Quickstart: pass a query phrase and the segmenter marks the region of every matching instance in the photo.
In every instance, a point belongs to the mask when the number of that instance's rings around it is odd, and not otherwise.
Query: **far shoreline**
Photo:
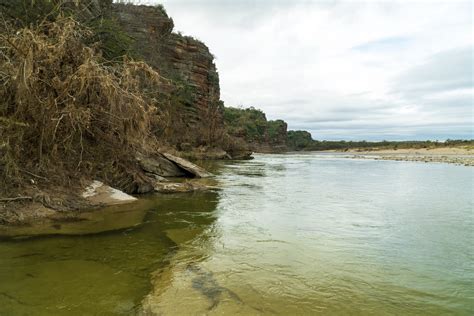
[[[431,163],[445,163],[469,166],[474,166],[474,151],[472,148],[458,147],[443,147],[439,148],[405,148],[399,149],[373,148],[369,149],[365,148],[361,149],[356,148],[344,151],[338,150],[331,150],[321,151],[319,152],[332,153],[342,153],[351,156],[347,158],[356,159],[389,160],[394,161],[405,161]]]
[[[309,154],[313,153],[328,154],[340,154],[342,158],[353,159],[387,160],[396,161],[418,162],[431,163],[446,163],[467,166],[474,166],[474,149],[470,147],[439,147],[437,148],[404,148],[400,149],[378,148],[360,148],[342,149],[314,150],[289,151],[277,152],[265,152],[257,151],[256,154],[298,154],[305,153]]]
[[[474,151],[472,148],[456,147],[441,147],[439,148],[404,148],[398,149],[376,148],[356,148],[345,151],[337,150],[326,150],[321,152],[341,152],[349,154],[370,155],[370,154],[385,155],[464,155],[474,155]]]

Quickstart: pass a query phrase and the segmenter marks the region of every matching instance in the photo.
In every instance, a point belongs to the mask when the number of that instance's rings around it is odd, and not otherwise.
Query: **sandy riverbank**
[[[345,152],[351,154],[360,154],[369,155],[373,154],[380,155],[428,155],[426,156],[435,155],[474,155],[474,149],[466,147],[447,147],[443,148],[424,148],[394,149],[353,149]]]
[[[357,149],[344,152],[346,154],[353,155],[349,158],[382,160],[407,161],[441,163],[450,163],[468,166],[474,166],[474,150],[470,148],[457,147],[455,148],[435,148],[405,149],[381,149],[365,150],[367,149],[357,150]]]

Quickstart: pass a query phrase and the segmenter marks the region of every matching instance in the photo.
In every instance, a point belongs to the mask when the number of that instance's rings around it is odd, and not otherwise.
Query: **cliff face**
[[[267,120],[265,113],[252,107],[248,108],[240,108],[226,107],[224,110],[224,120],[228,133],[234,137],[240,138],[250,145],[250,147],[253,151],[260,152],[280,152],[286,150],[287,130],[287,123],[281,120]]]
[[[109,10],[121,28],[132,40],[132,52],[164,76],[161,87],[161,98],[167,110],[169,122],[163,130],[159,130],[157,135],[178,148],[184,150],[201,146],[222,148],[233,156],[236,152],[249,150],[271,152],[286,150],[286,140],[287,124],[281,120],[267,121],[264,113],[254,109],[244,110],[224,107],[220,97],[219,78],[213,56],[206,45],[199,40],[173,32],[174,24],[162,6],[153,6],[113,4]]]
[[[113,4],[112,9],[113,15],[121,27],[132,39],[132,47],[135,54],[159,72],[163,77],[162,96],[172,109],[172,124],[175,130],[167,132],[169,138],[177,144],[183,143],[189,143],[193,145],[211,145],[219,137],[218,130],[223,126],[220,97],[219,79],[213,56],[206,45],[191,37],[173,33],[174,23],[161,6],[142,6],[119,4]]]
[[[282,147],[285,143],[286,125],[281,121],[266,121],[264,113],[255,118],[244,114],[239,123],[224,121],[225,108],[220,98],[219,78],[213,56],[206,45],[199,40],[173,32],[174,23],[161,5],[149,6],[114,3],[110,0],[36,0],[33,7],[23,6],[22,0],[0,0],[0,8],[17,28],[38,24],[41,20],[53,22],[62,13],[67,16],[72,15],[79,24],[87,27],[92,32],[85,45],[93,44],[104,59],[112,62],[109,66],[116,68],[125,62],[124,56],[128,56],[135,60],[141,60],[145,63],[135,63],[138,67],[151,68],[160,74],[158,78],[155,73],[152,81],[147,75],[133,76],[133,81],[141,87],[139,95],[148,99],[147,104],[153,105],[156,115],[150,117],[150,131],[160,145],[188,152],[197,150],[201,153],[216,150],[224,157],[240,155],[255,147],[255,144]],[[241,132],[245,124],[245,133]]]

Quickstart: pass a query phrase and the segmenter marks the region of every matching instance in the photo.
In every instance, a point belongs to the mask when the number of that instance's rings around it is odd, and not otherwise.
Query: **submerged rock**
[[[182,193],[200,191],[204,191],[212,189],[214,189],[214,187],[201,184],[200,183],[190,182],[174,183],[168,182],[162,183],[164,182],[157,182],[155,185],[155,191],[161,193]]]
[[[135,203],[129,204],[117,204],[87,211],[61,212],[49,209],[41,205],[30,205],[26,211],[22,213],[16,213],[21,216],[27,214],[28,218],[17,218],[20,222],[15,225],[0,225],[0,237],[9,238],[28,237],[46,235],[85,235],[136,227],[143,223],[146,213],[149,208],[151,203],[147,200],[140,200]]]
[[[249,304],[238,293],[227,287],[221,285],[222,277],[215,274],[201,264],[193,262],[186,262],[187,260],[183,258],[174,258],[168,267],[155,271],[152,275],[152,291],[143,299],[141,308],[138,315],[258,315],[267,314],[264,310]],[[184,296],[187,300],[181,300]]]
[[[173,155],[168,153],[164,153],[163,156],[173,162],[181,168],[192,174],[196,177],[200,178],[204,178],[213,176],[213,175],[202,168],[191,162],[182,158]]]
[[[145,201],[138,203],[138,199],[119,190],[111,187],[99,181],[92,181],[88,186],[76,193],[67,191],[63,192],[51,192],[36,196],[32,201],[11,207],[0,212],[0,237],[29,236],[59,234],[86,234],[129,227],[140,223],[144,216],[144,212],[139,208]],[[122,212],[139,209],[139,213],[133,211],[130,216]],[[135,202],[129,207],[130,202]]]

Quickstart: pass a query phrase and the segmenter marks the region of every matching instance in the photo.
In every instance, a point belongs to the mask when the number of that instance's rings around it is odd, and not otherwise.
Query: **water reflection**
[[[302,155],[262,155],[250,162],[222,165],[218,177],[222,187],[216,213],[219,218],[197,237],[188,241],[173,255],[168,266],[154,276],[154,291],[144,299],[144,311],[151,314],[176,315],[270,315],[349,314],[353,315],[416,314],[432,315],[447,314],[472,315],[472,306],[474,272],[472,268],[472,191],[472,169],[460,166],[351,160],[306,154]]]
[[[100,227],[107,232],[76,236],[48,236],[24,240],[5,240],[0,242],[0,315],[129,315],[138,311],[142,300],[152,289],[150,283],[150,275],[165,268],[181,244],[191,240],[211,226],[216,218],[215,211],[218,200],[218,194],[214,192],[176,195],[159,195],[149,196],[141,208],[128,212],[108,210],[103,214],[95,217],[90,221],[76,222],[73,229],[67,226],[62,228],[64,232],[92,233]],[[120,223],[124,228],[116,226],[110,231],[110,223]]]
[[[216,162],[213,170],[223,190],[217,192],[151,196],[142,224],[111,232],[82,236],[47,237],[33,240],[0,242],[0,314],[69,315],[81,314],[234,315],[268,315],[349,314],[354,315],[415,314],[434,315],[445,314],[472,315],[474,291],[472,193],[473,169],[460,166],[363,160],[307,154],[303,155],[258,155],[255,160],[242,162]]]
[[[73,218],[69,219],[36,221],[37,222],[22,226],[6,226],[0,225],[0,235],[2,239],[11,238],[28,238],[32,236],[49,235],[83,235],[94,234],[136,227],[143,224],[146,213],[152,206],[152,201],[148,199],[143,199],[129,204],[108,206],[99,210],[82,211]]]

